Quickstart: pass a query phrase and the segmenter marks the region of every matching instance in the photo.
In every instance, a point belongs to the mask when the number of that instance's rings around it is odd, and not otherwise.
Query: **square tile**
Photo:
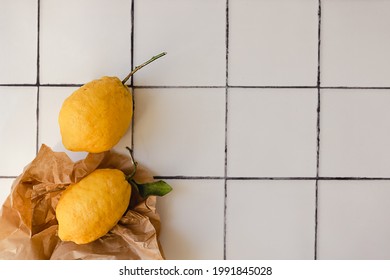
[[[39,146],[45,144],[52,148],[55,151],[61,151],[66,152],[71,159],[75,161],[85,158],[87,154],[86,152],[73,152],[68,150],[63,146],[58,121],[58,117],[63,101],[77,89],[76,87],[40,87],[39,122]],[[113,149],[114,150],[122,154],[129,154],[125,148],[127,146],[131,147],[131,126],[127,132]]]
[[[390,112],[389,110],[390,98],[389,90],[365,90],[361,89],[335,90],[323,90],[321,94],[321,121],[320,125],[321,129],[320,141],[320,176],[326,176],[347,177],[351,176],[366,177],[390,177],[390,131],[387,120],[390,119]]]
[[[179,88],[161,88],[159,89],[135,89],[134,147],[135,157],[154,173],[163,176],[224,176],[225,144],[225,89],[216,88],[191,88],[187,89]]]
[[[315,89],[230,89],[229,93],[228,108],[228,132],[227,137],[228,151],[228,176],[265,177],[285,177],[316,176],[317,122],[317,95]]]
[[[12,185],[15,179],[7,178],[0,178],[0,209],[8,196],[10,195]]]
[[[0,35],[1,39],[0,50],[0,83],[11,84],[15,83],[28,84],[35,84],[37,77],[37,22],[38,14],[37,1],[9,0],[2,0],[0,12]]]
[[[135,0],[134,45],[134,57],[135,65],[139,65],[153,55],[165,51],[169,54],[140,72],[134,76],[134,84],[139,85],[164,85],[187,86],[191,85],[202,86],[226,85],[226,0],[207,1],[189,0],[143,0],[139,1]]]
[[[112,76],[125,77],[130,70],[131,64],[131,1],[125,0],[112,1],[106,0],[87,0],[82,2],[75,0],[66,1],[56,0],[41,0],[40,45],[40,75],[41,83],[46,84],[67,83],[80,84],[105,75]]]
[[[322,5],[321,42],[321,84],[324,86],[390,86],[388,75],[390,71],[390,55],[389,51],[390,45],[388,27],[390,24],[390,2],[378,0],[367,1],[339,0],[323,0]]]
[[[36,136],[37,126],[36,122],[37,98],[37,87],[0,87],[0,138],[0,156],[2,160],[0,162],[0,176],[15,176],[20,174],[25,166],[33,160],[36,154]]]
[[[275,181],[265,180],[228,180],[227,203],[227,259],[314,259],[315,218],[315,180],[279,180]]]
[[[179,259],[198,260],[223,259],[224,241],[224,180],[167,180],[168,183],[172,185],[173,191],[166,196],[158,200],[157,209],[161,217],[161,234],[160,239],[163,250],[167,259]]]
[[[229,85],[274,86],[315,86],[317,82],[318,48],[318,1],[296,0],[276,0],[272,1],[262,0],[258,1],[248,0],[230,0],[229,5]]]
[[[389,222],[390,214],[390,206],[387,199],[390,195],[390,181],[358,181],[320,181],[319,186],[318,229],[318,259],[361,259],[365,260],[370,259],[390,259],[390,226]]]

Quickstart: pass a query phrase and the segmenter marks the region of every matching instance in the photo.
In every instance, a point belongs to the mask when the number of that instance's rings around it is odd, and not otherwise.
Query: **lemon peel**
[[[63,102],[58,119],[63,144],[66,149],[73,151],[84,151],[92,153],[97,153],[109,150],[119,142],[130,126],[133,110],[133,104],[131,91],[116,77],[111,77],[105,76],[99,79],[94,80],[84,85],[78,89]]]
[[[163,196],[172,191],[172,187],[163,180],[141,183],[137,182],[134,177],[136,173],[138,164],[134,159],[132,151],[128,146],[127,148],[130,154],[130,158],[133,169],[131,173],[127,175],[118,169],[112,169],[108,168],[95,170],[75,184],[71,184],[61,195],[56,208],[56,216],[58,223],[58,235],[61,240],[66,241],[72,241],[77,244],[85,244],[94,241],[108,233],[118,222],[128,209],[131,209],[130,200],[134,192],[144,199],[151,195],[158,196]]]
[[[117,169],[97,169],[77,183],[69,186],[62,194],[56,208],[56,216],[59,224],[58,231],[59,238],[64,241],[72,241],[78,244],[83,244],[91,242],[99,238],[104,235],[115,226],[127,209],[130,201],[131,191],[131,186],[126,180],[125,174],[121,171]]]
[[[157,55],[140,65],[135,67],[122,81],[118,77],[105,76],[87,83],[72,93],[63,103],[59,113],[58,120],[63,145],[67,149],[73,151],[83,151],[93,153],[98,153],[110,150],[117,144],[127,131],[130,126],[133,114],[133,103],[132,92],[125,84],[130,77],[137,71],[155,60],[165,55],[166,51]]]

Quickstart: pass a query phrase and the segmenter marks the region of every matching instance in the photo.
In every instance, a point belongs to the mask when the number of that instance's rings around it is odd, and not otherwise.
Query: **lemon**
[[[93,153],[97,153],[109,150],[119,142],[130,126],[133,110],[133,106],[132,95],[129,88],[125,85],[116,77],[111,77],[105,76],[99,79],[94,80],[84,85],[78,89],[63,102],[58,119],[63,144],[66,149],[73,151],[83,151]]]
[[[91,242],[101,237],[114,227],[128,208],[131,194],[131,186],[126,180],[125,174],[121,171],[117,169],[97,169],[77,183],[69,186],[62,194],[56,208],[56,215],[58,222],[58,235],[61,240],[66,241],[72,241],[78,244],[83,244]]]
[[[133,111],[133,103],[131,91],[125,84],[128,79],[137,71],[157,59],[165,55],[166,51],[153,57],[147,61],[133,69],[122,81],[118,78],[105,76],[99,79],[90,82],[84,85],[71,94],[63,103],[58,118],[59,126],[63,144],[66,149],[73,151],[83,151],[93,153],[108,151],[117,144],[129,128],[131,122]]]

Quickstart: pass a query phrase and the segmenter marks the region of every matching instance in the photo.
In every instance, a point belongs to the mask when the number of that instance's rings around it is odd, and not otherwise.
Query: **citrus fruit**
[[[91,81],[78,89],[63,102],[58,119],[63,144],[66,149],[73,151],[84,151],[92,153],[97,153],[109,150],[116,145],[126,132],[131,122],[133,107],[132,96],[129,88],[123,84],[117,77],[110,77],[106,76],[99,79]]]
[[[66,241],[72,241],[78,244],[83,244],[91,242],[101,237],[114,227],[128,208],[131,194],[131,187],[126,178],[125,174],[121,171],[117,169],[97,169],[76,183],[71,185],[62,193],[56,208],[56,215],[58,222],[58,235],[61,240]]]
[[[138,66],[127,75],[122,81],[116,77],[105,76],[87,83],[72,93],[63,103],[59,113],[58,119],[63,146],[67,149],[73,151],[83,151],[93,153],[108,151],[117,144],[127,131],[130,125],[133,113],[133,102],[131,90],[124,83],[137,71],[148,64],[166,54],[164,51]]]

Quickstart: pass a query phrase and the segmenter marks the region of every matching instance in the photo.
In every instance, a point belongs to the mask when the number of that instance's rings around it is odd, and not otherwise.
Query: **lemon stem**
[[[122,84],[125,84],[132,75],[139,70],[150,63],[167,54],[166,52],[163,52],[159,54],[152,57],[152,58],[138,66],[137,66],[122,80]]]
[[[151,195],[158,196],[163,196],[168,193],[172,191],[172,187],[164,181],[161,180],[152,182],[144,183],[137,183],[133,178],[137,170],[137,162],[135,162],[132,149],[128,147],[125,148],[129,151],[131,161],[134,167],[132,172],[128,176],[127,174],[125,179],[126,179],[132,187],[134,187],[137,192],[141,195],[141,197],[145,198]]]
[[[132,174],[127,175],[126,178],[127,181],[131,180],[132,178],[135,174],[137,169],[137,164],[138,166],[137,162],[135,162],[133,155],[133,150],[132,152],[131,148],[127,147],[126,148],[129,152],[131,161],[134,167],[132,172],[130,173]]]

